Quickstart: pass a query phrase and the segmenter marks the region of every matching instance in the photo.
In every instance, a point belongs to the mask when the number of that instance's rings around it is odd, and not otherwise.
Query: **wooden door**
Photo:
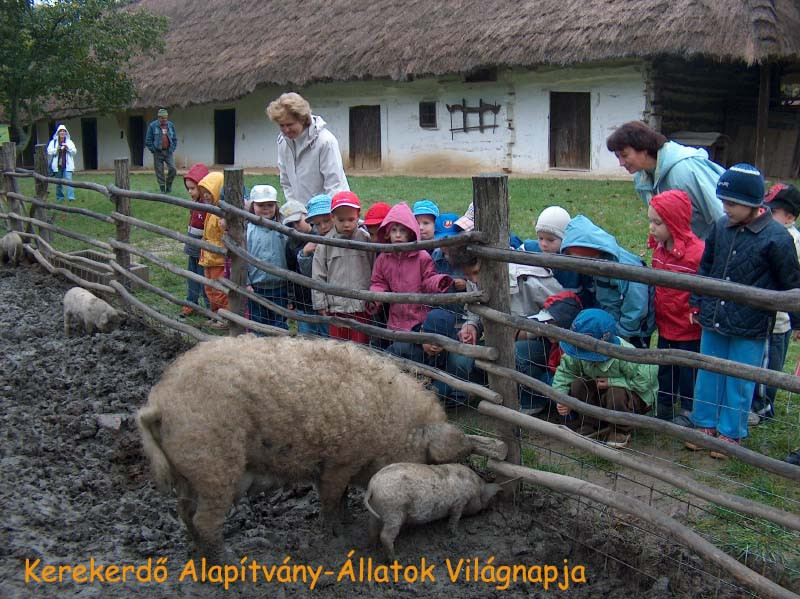
[[[83,160],[83,170],[97,170],[98,166],[98,147],[97,118],[82,118],[81,123],[82,146]]]
[[[576,93],[550,92],[550,133],[549,144],[551,168],[578,169],[590,169],[590,93]]]
[[[356,106],[349,109],[349,134],[350,168],[372,170],[381,168],[381,129],[380,106]]]
[[[145,124],[143,116],[130,116],[128,126],[128,140],[131,156],[131,166],[143,166],[144,162],[144,158]]]
[[[215,139],[214,143],[215,153],[215,164],[226,165],[233,165],[235,157],[235,130],[236,124],[235,109],[214,110],[214,125]]]

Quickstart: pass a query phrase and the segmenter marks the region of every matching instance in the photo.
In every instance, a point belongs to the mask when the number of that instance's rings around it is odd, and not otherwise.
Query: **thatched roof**
[[[300,86],[315,82],[384,78],[399,80],[452,73],[466,73],[482,67],[530,67],[664,56],[699,57],[752,64],[774,59],[800,59],[800,0],[489,0],[141,0],[133,4],[171,18],[164,55],[136,64],[135,77],[140,95],[137,106],[200,104],[238,99],[264,84]]]

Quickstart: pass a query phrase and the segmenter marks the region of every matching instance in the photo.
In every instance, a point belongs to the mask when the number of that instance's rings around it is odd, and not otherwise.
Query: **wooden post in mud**
[[[130,189],[129,162],[129,158],[119,158],[114,160],[115,174],[115,185],[122,189]],[[116,212],[126,216],[131,216],[131,205],[130,198],[112,194],[110,198],[114,204]],[[131,225],[127,222],[120,220],[116,220],[116,240],[122,243],[128,244],[130,240],[130,235]],[[130,253],[126,250],[119,248],[115,248],[116,261],[120,266],[126,270],[130,270],[131,260]],[[116,273],[115,277],[117,281],[127,289],[131,289],[131,281],[122,275]]]
[[[50,175],[48,162],[46,154],[46,144],[37,144],[35,147],[35,160],[34,162],[35,172],[46,177]],[[36,198],[45,203],[48,198],[48,182],[35,180]],[[48,220],[47,211],[43,208],[38,206],[33,209],[33,216],[38,219],[43,221]],[[49,243],[51,240],[51,230],[41,227],[37,227],[37,233],[41,236],[43,240]]]
[[[4,172],[10,172],[15,170],[16,166],[16,144],[13,142],[5,142],[2,147],[2,164]],[[18,183],[16,177],[4,176],[4,192],[10,192],[19,193]],[[21,201],[5,196],[7,212],[10,213],[21,214]],[[8,219],[7,226],[10,231],[23,231],[23,223],[12,217]]]
[[[509,244],[508,176],[491,174],[473,177],[473,198],[476,229],[486,234],[490,246],[507,249]],[[489,295],[485,304],[496,310],[506,313],[510,312],[510,292],[507,262],[482,260],[479,277],[480,288]],[[483,319],[486,346],[497,348],[499,355],[496,364],[515,369],[514,330],[501,324]],[[508,378],[488,373],[489,387],[503,398],[503,405],[513,410],[519,409],[517,384]],[[508,447],[507,461],[513,464],[521,464],[520,429],[514,425],[503,423],[498,426],[497,432]]]
[[[236,208],[244,209],[243,189],[244,181],[242,168],[225,168],[224,173],[224,202]],[[246,224],[245,219],[230,210],[225,216],[228,236],[239,246],[246,249]],[[230,251],[231,265],[230,280],[238,286],[244,287],[247,282],[247,271],[248,265],[246,261]],[[229,305],[230,311],[244,318],[246,298],[232,288],[229,292]],[[230,335],[235,336],[243,333],[244,329],[241,325],[235,322],[230,322]]]

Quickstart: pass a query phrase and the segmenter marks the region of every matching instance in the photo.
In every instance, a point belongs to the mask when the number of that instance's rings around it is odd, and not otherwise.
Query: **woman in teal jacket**
[[[723,214],[722,205],[716,195],[716,184],[724,168],[710,160],[705,150],[686,146],[670,141],[663,135],[639,121],[631,121],[618,128],[607,140],[607,148],[617,156],[620,165],[634,175],[634,185],[637,193],[647,206],[654,195],[670,190],[682,190],[688,194],[692,203],[691,229],[700,240],[706,238],[712,226]]]

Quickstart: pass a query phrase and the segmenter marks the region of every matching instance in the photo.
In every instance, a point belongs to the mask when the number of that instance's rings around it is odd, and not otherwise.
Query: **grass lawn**
[[[535,236],[534,220],[543,208],[556,204],[564,207],[574,216],[581,213],[614,234],[621,245],[649,260],[649,252],[646,248],[648,230],[645,206],[636,198],[631,181],[620,181],[510,178],[511,230],[523,239]],[[402,201],[410,203],[422,198],[435,200],[443,212],[463,213],[472,198],[472,182],[467,178],[363,177],[349,176],[349,182],[366,207],[380,200],[392,204]],[[789,450],[800,445],[800,399],[781,391],[778,400],[777,422],[752,428],[746,446],[781,460]],[[751,488],[736,491],[792,511],[800,511],[800,488],[795,484],[732,460],[719,466],[721,474],[733,480],[750,483]],[[772,540],[782,547],[777,550],[799,569],[796,550],[784,552],[798,537],[789,533],[774,534],[769,526],[754,540],[752,531],[742,529],[727,518],[709,516],[700,526],[705,530],[714,530],[716,537],[734,551],[762,549],[765,556],[774,555],[777,547],[770,547]],[[188,217],[184,209],[158,203],[132,200],[132,213],[134,217],[185,233]],[[135,228],[131,236],[134,243],[184,268],[187,259],[178,243]],[[115,234],[113,226],[86,217],[56,213],[56,224],[104,241]],[[180,297],[185,297],[185,281],[164,270],[150,266],[150,282]],[[76,205],[104,213],[112,212],[113,206],[104,196],[86,190],[76,190]],[[154,174],[149,173],[131,173],[132,189],[155,192],[157,187]],[[148,293],[139,292],[140,298],[167,314],[177,315],[178,307]],[[245,176],[246,187],[261,183],[271,184],[280,189],[277,175]],[[113,174],[77,174],[75,179],[108,184],[113,182]],[[82,243],[56,235],[55,247],[67,251],[85,248]],[[786,372],[793,372],[800,353],[800,344],[792,342],[786,364]],[[528,456],[538,468],[560,471],[560,465],[543,463],[534,453]],[[22,193],[29,195],[33,192],[33,180],[20,179]],[[180,179],[176,179],[174,195],[189,199]],[[50,198],[54,200],[56,191],[51,185]]]

